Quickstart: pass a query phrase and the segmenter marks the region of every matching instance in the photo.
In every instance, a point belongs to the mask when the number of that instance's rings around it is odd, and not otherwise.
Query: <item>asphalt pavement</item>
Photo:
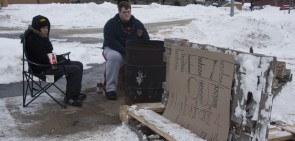
[[[69,35],[80,34],[102,34],[103,30],[104,29],[98,28],[94,29],[72,29],[66,30],[56,29],[52,29],[50,33],[50,38],[63,39],[64,39],[68,42],[79,42],[87,44],[93,44],[102,43],[103,39],[99,38],[89,37],[72,37]],[[87,69],[84,70],[83,74],[82,87],[82,91],[84,91],[88,89],[96,87],[96,84],[98,80],[98,77],[102,77],[103,76],[104,64],[100,64],[96,63],[98,64],[86,64],[92,66],[91,68]],[[17,83],[4,84],[0,84],[0,98],[17,96],[21,96],[23,93],[23,83],[21,82],[15,82]],[[159,29],[163,29],[169,27],[176,26],[180,26],[188,23],[193,20],[191,19],[187,19],[189,20],[180,20],[167,22],[163,22],[146,24],[145,25],[147,29],[150,34],[156,33]],[[16,28],[14,28],[0,27],[0,37],[7,38],[15,39],[19,39],[19,35],[23,33],[26,29]],[[63,78],[57,83],[61,88],[61,89],[65,90],[65,78]],[[54,88],[52,91],[55,92]]]
[[[105,132],[110,130],[111,128],[119,126],[121,123],[119,116],[119,106],[125,104],[125,97],[123,91],[118,91],[118,100],[115,101],[106,99],[104,95],[96,92],[96,85],[98,78],[103,76],[104,64],[93,63],[95,64],[85,64],[92,67],[83,71],[82,90],[88,95],[82,107],[76,107],[68,106],[66,109],[62,108],[57,104],[47,95],[41,95],[27,107],[22,107],[23,82],[19,82],[7,84],[0,84],[0,97],[3,102],[3,106],[6,112],[2,113],[2,116],[9,116],[9,118],[13,123],[1,124],[4,125],[4,129],[0,128],[0,140],[6,140],[17,139],[30,140],[34,138],[38,140],[52,139],[55,140],[66,140],[65,138],[70,136],[72,140],[77,140],[90,137],[89,135],[84,133],[93,133],[93,131]],[[102,43],[103,39],[98,38],[80,37],[71,37],[71,35],[84,34],[102,34],[102,29],[85,29],[59,30],[52,29],[50,38],[64,39],[68,42],[78,42],[90,44]],[[150,33],[156,33],[159,29],[184,24],[192,20],[184,20],[182,21],[178,21],[149,24],[145,25]],[[26,29],[0,27],[0,37],[16,39],[19,39],[19,35]],[[65,78],[63,78],[56,83],[63,90],[65,90],[66,82]],[[63,99],[61,93],[52,93],[60,103]],[[54,89],[51,89],[50,92],[58,91]],[[76,134],[76,139],[71,137]],[[28,99],[32,99],[29,95]],[[91,137],[94,134],[90,134]]]

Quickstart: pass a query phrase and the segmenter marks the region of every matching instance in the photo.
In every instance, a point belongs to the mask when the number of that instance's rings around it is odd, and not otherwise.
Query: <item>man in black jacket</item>
[[[126,41],[131,40],[148,40],[150,39],[147,31],[143,24],[137,19],[131,15],[131,5],[127,1],[123,1],[118,4],[118,9],[119,13],[117,14],[106,23],[104,27],[104,32],[103,55],[106,60],[105,73],[105,79],[104,88],[103,88],[106,93],[106,97],[111,100],[117,100],[116,88],[117,90],[118,77],[120,68],[122,67],[125,61],[125,51]]]
[[[47,75],[54,75],[56,77],[61,74],[65,74],[67,82],[66,89],[66,95],[64,99],[65,103],[69,104],[73,106],[82,106],[82,101],[86,99],[86,94],[81,93],[81,84],[83,72],[83,64],[78,61],[74,61],[66,60],[62,65],[58,65],[56,69],[52,69],[52,67],[42,67],[31,64],[31,68],[34,73],[41,73]],[[49,65],[50,63],[47,54],[52,53],[53,47],[49,39],[50,25],[49,19],[43,16],[39,15],[34,17],[33,18],[32,23],[29,27],[26,37],[26,50],[28,59],[39,64]],[[65,58],[58,56],[56,61],[58,62]]]

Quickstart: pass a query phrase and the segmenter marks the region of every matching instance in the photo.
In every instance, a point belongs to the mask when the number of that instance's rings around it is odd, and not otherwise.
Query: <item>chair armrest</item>
[[[68,61],[65,60],[62,60],[58,62],[57,61],[56,65],[65,65],[63,64]]]
[[[49,67],[52,65],[50,64],[42,64],[36,63],[26,59],[22,59],[22,61],[25,61],[29,63],[30,64],[31,64],[41,67]],[[63,63],[67,62],[65,61],[67,60],[61,60],[63,61],[59,61],[59,62],[55,64],[58,65],[65,65]]]
[[[66,52],[68,53],[59,54],[64,56],[67,55],[68,55],[72,52]]]
[[[59,54],[59,55],[64,57],[68,59],[69,59],[69,54],[72,52],[66,52],[68,53]]]
[[[29,63],[30,64],[31,64],[42,67],[50,67],[52,65],[48,64],[39,64],[26,59],[22,59],[22,61],[25,61]]]

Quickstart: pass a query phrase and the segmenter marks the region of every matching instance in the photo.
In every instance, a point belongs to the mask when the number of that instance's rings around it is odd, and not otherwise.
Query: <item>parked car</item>
[[[251,11],[250,6],[251,8],[251,3],[244,3],[242,7],[242,10],[249,11]]]
[[[263,5],[259,6],[255,6],[254,5],[253,10],[261,10],[265,8],[265,6],[261,6]]]
[[[70,3],[80,3],[80,0],[70,0]]]
[[[211,6],[219,7],[220,5],[217,3],[212,3]]]
[[[280,10],[289,10],[290,6],[288,5],[284,5],[280,7]]]
[[[194,0],[194,4],[206,5],[205,4],[205,0]]]

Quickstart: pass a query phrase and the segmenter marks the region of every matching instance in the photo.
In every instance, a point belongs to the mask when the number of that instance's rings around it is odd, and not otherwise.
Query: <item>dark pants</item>
[[[66,87],[67,97],[71,97],[79,94],[81,90],[81,85],[83,73],[83,64],[81,62],[75,61],[70,61],[68,65],[64,65],[64,71],[66,75],[67,85]]]
[[[63,65],[59,65],[57,69],[53,70],[50,69],[43,73],[48,74],[50,74],[55,75],[55,81],[57,77],[57,79],[62,75],[60,74],[64,74],[66,77],[67,84],[66,85],[66,96],[67,98],[71,98],[76,96],[80,93],[81,89],[81,85],[83,72],[83,65],[81,62],[77,61],[69,61]]]

